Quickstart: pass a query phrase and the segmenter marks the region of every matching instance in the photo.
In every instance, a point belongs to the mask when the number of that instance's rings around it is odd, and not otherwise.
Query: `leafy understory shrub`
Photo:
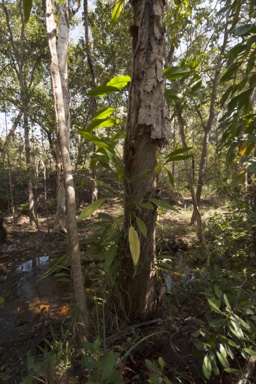
[[[201,292],[207,299],[208,305],[208,309],[205,314],[205,319],[198,320],[199,328],[194,335],[194,343],[197,350],[197,355],[203,358],[203,363],[202,368],[205,378],[209,380],[213,374],[217,376],[220,374],[220,366],[225,372],[232,373],[237,373],[242,376],[246,362],[250,356],[256,357],[256,342],[255,287],[252,289],[251,281],[245,279],[243,283],[232,287],[231,283],[227,294],[223,292],[219,285],[215,284],[213,291]]]

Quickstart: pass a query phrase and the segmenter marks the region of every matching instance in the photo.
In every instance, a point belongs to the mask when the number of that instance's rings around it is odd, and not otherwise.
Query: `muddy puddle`
[[[25,251],[29,248],[23,248],[12,250],[11,246],[2,249],[0,253],[0,297],[4,298],[4,303],[0,305],[0,383],[21,383],[20,378],[26,374],[26,360],[28,352],[35,356],[38,352],[38,345],[42,345],[45,339],[51,338],[51,328],[58,333],[62,323],[69,321],[69,311],[70,289],[69,284],[58,281],[56,277],[52,276],[43,277],[50,265],[50,256],[43,253],[43,248],[38,243],[38,250],[35,246],[31,252]],[[31,234],[31,239],[33,243],[33,236],[40,236]]]

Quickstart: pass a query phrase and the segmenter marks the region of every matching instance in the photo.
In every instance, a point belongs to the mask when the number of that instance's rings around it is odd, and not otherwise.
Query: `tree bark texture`
[[[68,83],[68,70],[67,66],[68,52],[69,28],[69,15],[68,8],[64,2],[59,2],[58,9],[59,34],[57,44],[57,50],[58,62],[60,74],[63,97],[64,104],[65,110],[65,115],[67,138],[68,144],[70,141],[70,113],[69,109],[70,97]],[[58,142],[57,155],[57,178],[56,182],[57,188],[57,203],[55,219],[53,230],[54,231],[62,230],[67,233],[66,226],[66,194],[64,182],[62,175],[63,164],[62,163],[61,150]]]
[[[157,214],[157,207],[152,204],[152,209],[144,208],[140,204],[148,202],[150,197],[156,197],[157,154],[161,147],[167,140],[167,130],[168,120],[166,112],[166,104],[164,95],[165,81],[163,74],[164,37],[163,17],[164,1],[159,0],[132,1],[134,16],[134,24],[131,28],[133,47],[133,70],[129,93],[129,102],[127,122],[127,131],[124,148],[125,209],[124,226],[124,240],[121,254],[118,292],[120,296],[120,308],[128,319],[143,318],[150,315],[156,310],[161,297],[160,283],[157,278],[156,270],[155,229]],[[131,225],[135,228],[140,237],[140,257],[135,271],[129,248],[127,233]],[[141,234],[136,224],[136,217],[140,218],[145,224],[147,228],[147,238]]]
[[[88,337],[89,329],[89,324],[87,316],[85,294],[85,290],[83,284],[78,237],[76,215],[76,205],[74,184],[69,149],[69,135],[67,121],[67,111],[65,108],[65,95],[62,88],[61,71],[61,65],[58,58],[56,42],[56,26],[54,18],[54,4],[53,0],[46,0],[46,19],[47,35],[51,59],[50,67],[55,105],[58,140],[62,158],[64,174],[64,182],[66,193],[67,217],[67,226],[69,242],[69,246],[73,287],[76,313],[77,335],[79,342],[83,342]],[[68,50],[68,35],[65,27],[62,35],[62,27],[59,31],[59,39],[66,40],[62,48]],[[68,7],[67,2],[63,3],[59,2],[60,7]],[[67,57],[66,52],[62,53]]]

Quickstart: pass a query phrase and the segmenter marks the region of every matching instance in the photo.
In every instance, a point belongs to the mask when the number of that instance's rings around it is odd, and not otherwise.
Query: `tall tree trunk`
[[[67,217],[67,225],[71,266],[73,288],[75,304],[77,327],[77,335],[79,342],[83,342],[88,337],[89,329],[89,324],[87,315],[86,304],[81,265],[76,216],[76,206],[74,182],[69,149],[69,135],[67,123],[67,111],[65,108],[65,96],[62,85],[60,64],[57,52],[56,39],[56,24],[54,18],[54,4],[53,0],[46,0],[46,21],[47,35],[51,59],[50,67],[55,105],[57,128],[57,135],[62,158],[64,174],[64,181],[66,193]],[[67,59],[68,43],[68,5],[67,1],[63,4],[60,0],[59,4],[63,19],[60,20],[60,26],[63,27],[59,29],[58,39],[63,39],[63,49],[65,49],[64,55]]]
[[[68,137],[68,143],[70,140],[69,136],[70,134],[70,117],[69,104],[70,98],[68,84],[67,59],[68,48],[69,28],[68,22],[69,18],[69,15],[64,2],[59,2],[58,9],[58,18],[60,35],[58,39],[57,46],[57,51],[61,81],[65,111],[66,130]],[[55,219],[53,231],[62,230],[66,233],[66,195],[63,176],[63,166],[62,161],[61,150],[58,142],[57,147],[58,147],[56,152],[57,156],[57,178],[56,182],[57,188],[57,203]]]
[[[125,316],[130,319],[146,317],[155,311],[161,299],[161,288],[156,272],[155,229],[157,214],[157,208],[154,204],[151,209],[145,208],[142,204],[148,202],[150,197],[156,197],[156,176],[157,154],[160,148],[167,140],[167,127],[166,106],[164,94],[165,86],[165,80],[163,75],[164,34],[163,19],[164,0],[159,0],[132,1],[134,16],[134,25],[130,28],[133,39],[133,72],[129,92],[129,102],[127,124],[127,131],[124,148],[125,200],[124,233],[124,239],[120,254],[119,279],[117,288],[119,296],[119,305]],[[140,237],[140,257],[135,270],[129,247],[128,232],[131,225],[136,229]],[[140,232],[136,222],[136,218],[142,219],[148,230],[146,239]]]
[[[198,239],[200,243],[202,256],[208,266],[210,262],[210,255],[205,236],[203,220],[202,219],[199,207],[197,202],[195,188],[194,190],[193,176],[190,165],[188,160],[186,159],[184,162],[186,173],[192,200],[194,216],[197,226],[197,231]],[[184,122],[181,113],[177,107],[177,117],[179,128],[181,140],[183,148],[187,148]]]
[[[90,45],[89,34],[89,28],[88,7],[88,1],[84,0],[84,19],[85,39],[85,43],[87,60],[91,76],[91,84],[94,89],[97,85],[95,69],[92,58]],[[96,180],[97,177],[96,168],[93,168],[91,178],[92,176],[92,199],[91,197],[92,202],[97,200],[98,198],[98,188]],[[91,97],[92,104],[91,111],[92,116],[96,115],[97,105],[97,101],[95,97]],[[96,148],[94,145],[93,151],[95,152]]]

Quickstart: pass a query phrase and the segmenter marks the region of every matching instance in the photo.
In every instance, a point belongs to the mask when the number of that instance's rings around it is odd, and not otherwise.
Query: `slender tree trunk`
[[[191,195],[195,220],[197,224],[197,229],[198,239],[200,243],[201,247],[201,251],[203,258],[206,262],[208,266],[210,262],[210,255],[205,236],[204,230],[204,226],[201,215],[198,205],[195,192],[193,180],[193,176],[191,172],[191,168],[188,160],[186,159],[184,162],[186,173],[187,178]],[[186,140],[184,122],[181,114],[177,109],[177,117],[179,128],[181,140],[183,148],[187,148]]]
[[[8,134],[4,143],[1,156],[3,160],[5,159],[8,149],[9,145],[11,141],[14,137],[15,131],[17,127],[21,120],[23,113],[21,110],[16,117]]]
[[[28,184],[28,194],[29,214],[30,224],[34,226],[38,229],[39,229],[38,224],[35,213],[35,205],[33,189],[32,176],[31,157],[30,153],[31,153],[30,145],[29,128],[28,120],[27,107],[25,95],[24,94],[23,105],[24,129],[25,137],[25,152],[26,164],[29,175]]]
[[[94,66],[92,58],[90,45],[89,34],[89,28],[88,7],[88,1],[84,0],[84,19],[85,39],[85,43],[87,59],[88,64],[91,76],[91,83],[93,88],[97,86],[96,75]],[[92,202],[97,200],[98,199],[98,195],[97,176],[96,168],[93,168],[91,178],[92,176]],[[91,111],[92,116],[96,115],[97,105],[97,101],[95,97],[91,97],[92,104]],[[93,151],[95,152],[96,148],[94,145]]]
[[[218,87],[221,67],[223,60],[223,56],[226,48],[228,37],[228,29],[226,24],[222,46],[217,61],[214,72],[213,83],[210,102],[208,117],[206,124],[205,124],[202,116],[198,108],[196,109],[200,119],[203,128],[204,134],[202,145],[202,150],[200,160],[198,177],[197,184],[196,195],[197,205],[200,206],[202,191],[204,183],[206,167],[207,163],[209,138],[215,116],[215,109],[217,94]],[[191,220],[192,224],[195,218],[196,212],[193,212]]]
[[[72,280],[75,304],[77,327],[77,336],[80,344],[88,337],[89,331],[89,324],[87,315],[86,304],[85,291],[83,283],[78,236],[76,216],[76,205],[74,183],[73,174],[71,164],[69,148],[69,135],[67,123],[67,112],[65,108],[65,95],[63,91],[60,69],[60,65],[57,52],[56,39],[56,24],[54,18],[54,4],[53,0],[46,0],[46,21],[47,35],[51,58],[51,63],[50,67],[55,105],[58,140],[62,158],[64,174],[64,181],[66,193],[67,217],[67,226],[69,242],[69,247],[71,264]],[[60,9],[63,13],[64,19],[60,20],[60,27],[58,38],[63,40],[63,49],[65,49],[64,57],[67,57],[68,43],[68,6],[67,2],[63,3],[59,2]],[[66,26],[61,24],[66,22]]]
[[[134,16],[134,25],[130,28],[133,39],[133,72],[129,92],[129,102],[127,124],[127,131],[124,148],[125,200],[124,238],[120,254],[119,279],[117,287],[120,308],[128,319],[143,318],[150,315],[156,310],[161,298],[161,287],[156,272],[155,229],[157,214],[157,207],[152,205],[152,209],[145,208],[142,204],[148,202],[150,197],[156,197],[156,176],[157,154],[162,145],[166,142],[168,120],[166,116],[166,106],[164,94],[165,86],[165,80],[163,75],[164,34],[163,19],[164,0],[158,0],[132,1]],[[128,232],[131,225],[135,228],[140,238],[140,257],[135,270],[129,247]],[[136,222],[136,218],[142,219],[147,229],[147,235],[146,239],[140,232]]]
[[[66,8],[65,2],[60,1],[58,7],[58,11],[59,31],[61,31],[57,44],[57,51],[61,81],[63,96],[65,111],[65,119],[67,128],[68,142],[70,141],[69,134],[70,136],[70,117],[69,104],[70,98],[68,84],[67,59],[69,28],[68,23],[69,15]],[[57,188],[57,205],[54,225],[53,227],[53,231],[64,230],[62,231],[67,232],[66,227],[66,195],[63,177],[63,166],[62,161],[61,150],[58,142],[57,155],[57,182],[56,180]]]

